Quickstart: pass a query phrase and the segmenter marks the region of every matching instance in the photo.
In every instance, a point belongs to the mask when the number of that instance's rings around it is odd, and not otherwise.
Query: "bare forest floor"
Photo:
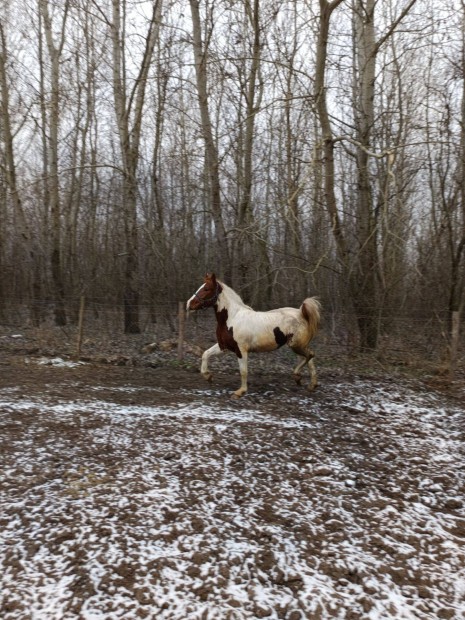
[[[169,341],[143,353],[147,337],[89,338],[83,344],[81,361],[73,363],[74,337],[62,330],[20,330],[0,326],[0,617],[4,620],[130,620],[140,618],[176,620],[236,620],[260,618],[293,620],[356,619],[464,619],[465,615],[465,389],[462,366],[453,384],[448,384],[426,367],[382,364],[368,357],[347,359],[321,347],[318,390],[310,394],[293,382],[290,373],[294,359],[288,351],[251,357],[248,395],[237,401],[229,397],[240,381],[234,357],[223,356],[213,362],[214,382],[206,385],[198,371],[198,347],[210,344],[196,336],[181,363]]]

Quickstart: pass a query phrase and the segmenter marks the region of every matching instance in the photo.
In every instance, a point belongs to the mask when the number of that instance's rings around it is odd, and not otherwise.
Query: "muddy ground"
[[[93,351],[77,364],[71,360],[64,345],[46,346],[27,335],[8,331],[1,338],[0,385],[0,616],[3,620],[122,619],[146,618],[176,620],[272,618],[290,620],[419,618],[424,620],[465,618],[465,394],[461,381],[449,387],[426,375],[406,376],[375,365],[319,364],[319,388],[311,394],[293,383],[290,372],[293,360],[288,351],[251,360],[249,395],[237,401],[229,397],[240,381],[234,359],[219,358],[213,362],[214,384],[206,384],[199,374],[195,350],[179,364],[175,351],[155,349],[152,354],[125,354],[124,347],[101,355]]]

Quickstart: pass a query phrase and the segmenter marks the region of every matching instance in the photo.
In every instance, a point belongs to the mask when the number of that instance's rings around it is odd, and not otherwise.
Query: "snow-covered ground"
[[[2,449],[0,457],[0,617],[4,620],[134,620],[140,618],[176,620],[236,620],[260,618],[293,620],[356,619],[465,619],[465,447],[464,438],[465,408],[410,384],[398,385],[377,380],[328,381],[313,396],[295,390],[230,401],[225,390],[182,389],[167,405],[167,387],[129,383],[111,389],[98,383],[76,386],[63,377],[31,394],[14,385],[0,389],[0,425]]]

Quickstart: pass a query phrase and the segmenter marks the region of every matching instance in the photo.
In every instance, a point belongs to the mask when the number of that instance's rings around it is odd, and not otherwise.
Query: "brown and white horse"
[[[232,396],[239,397],[247,392],[247,361],[249,352],[257,352],[272,351],[286,344],[297,354],[304,358],[295,368],[293,372],[296,382],[300,385],[302,368],[307,364],[310,374],[309,390],[313,390],[317,384],[317,377],[313,357],[309,344],[317,331],[320,319],[320,302],[314,297],[305,299],[299,309],[286,307],[264,312],[257,312],[245,304],[237,293],[221,281],[217,280],[214,274],[206,274],[204,283],[187,302],[187,311],[193,311],[210,307],[214,308],[217,321],[217,343],[202,354],[201,373],[209,382],[213,378],[207,367],[210,357],[226,350],[234,351],[238,359],[241,378],[241,386]]]

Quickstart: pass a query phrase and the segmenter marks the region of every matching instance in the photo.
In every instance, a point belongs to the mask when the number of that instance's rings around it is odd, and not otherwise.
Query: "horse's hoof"
[[[311,392],[318,386],[318,383],[316,382],[308,385],[307,390]]]
[[[210,382],[211,384],[213,377],[212,373],[202,373],[202,375],[206,381]]]
[[[246,392],[242,390],[237,390],[230,396],[234,399],[238,399],[243,396]]]
[[[294,379],[297,385],[299,385],[301,384],[301,380],[302,378],[300,374],[296,374],[295,376],[294,374]]]

